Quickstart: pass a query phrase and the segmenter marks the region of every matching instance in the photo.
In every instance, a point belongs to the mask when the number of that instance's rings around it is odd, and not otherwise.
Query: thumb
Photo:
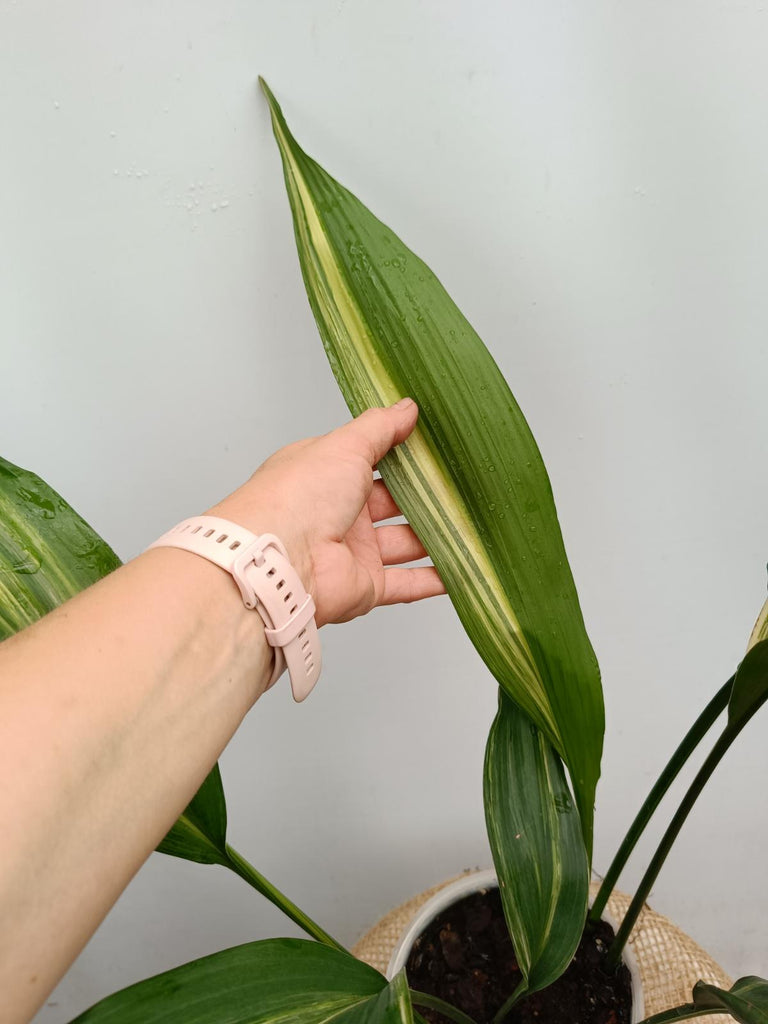
[[[367,459],[372,467],[392,448],[404,441],[412,432],[417,422],[419,410],[413,399],[407,397],[386,408],[371,408],[338,430],[344,441]]]

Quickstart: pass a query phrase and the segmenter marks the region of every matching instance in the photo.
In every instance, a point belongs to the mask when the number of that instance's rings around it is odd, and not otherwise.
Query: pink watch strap
[[[310,693],[319,676],[322,663],[318,633],[314,617],[315,605],[289,560],[286,550],[277,537],[267,534],[259,536],[226,520],[211,516],[200,516],[184,520],[153,543],[150,548],[169,546],[189,551],[208,559],[232,575],[240,591],[246,608],[257,610],[264,622],[267,642],[275,649],[275,666],[267,688],[272,686],[287,667],[289,671],[294,699],[300,702]]]

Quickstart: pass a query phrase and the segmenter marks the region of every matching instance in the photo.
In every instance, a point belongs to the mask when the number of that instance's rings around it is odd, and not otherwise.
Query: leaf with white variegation
[[[563,545],[548,476],[529,428],[494,359],[430,269],[360,202],[303,152],[289,131],[277,101],[262,82],[270,106],[275,135],[281,154],[304,282],[331,367],[353,414],[411,395],[420,406],[419,424],[409,439],[381,462],[381,474],[437,567],[468,634],[499,683],[539,727],[566,762],[572,778],[587,847],[591,849],[594,794],[599,773],[604,721],[599,671],[586,631]]]
[[[588,904],[588,870],[579,817],[565,777],[562,762],[544,735],[501,690],[498,713],[491,729],[486,750],[484,778],[484,796],[488,833],[499,883],[502,903],[524,980],[505,1009],[526,992],[541,990],[558,978],[572,958],[582,935]]]
[[[0,641],[31,624],[86,587],[96,582],[121,564],[117,555],[64,499],[38,476],[0,458]]]
[[[413,1016],[409,994],[403,971],[389,984],[381,974],[350,955],[307,940],[277,939],[246,944],[208,956],[138,983],[112,995],[79,1016],[72,1024],[167,1024],[172,1021],[187,1024],[278,1024],[321,1024],[333,1018],[335,1024],[412,1024]]]

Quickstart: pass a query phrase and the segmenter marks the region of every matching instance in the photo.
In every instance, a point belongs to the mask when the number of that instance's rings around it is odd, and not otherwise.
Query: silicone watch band
[[[295,569],[291,566],[286,550],[277,537],[267,534],[259,536],[226,520],[211,516],[199,516],[182,521],[152,544],[149,549],[165,546],[180,548],[206,558],[232,575],[239,589],[246,608],[258,611],[264,621],[266,639],[275,651],[275,666],[267,688],[271,687],[288,666],[294,700],[301,701],[310,693],[319,676],[322,663],[318,633],[314,617],[315,607],[312,597],[307,594]]]

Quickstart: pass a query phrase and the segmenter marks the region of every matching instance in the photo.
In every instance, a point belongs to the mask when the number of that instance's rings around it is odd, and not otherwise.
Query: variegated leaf
[[[487,827],[505,913],[524,980],[517,995],[539,990],[556,980],[569,964],[581,938],[587,911],[589,874],[578,813],[567,784],[561,760],[542,733],[501,690],[498,713],[491,729],[486,750],[484,792]]]
[[[419,425],[409,440],[383,460],[380,472],[435,563],[468,634],[502,687],[538,726],[567,763],[573,782],[587,846],[591,848],[594,795],[599,772],[604,720],[599,671],[586,632],[562,540],[547,472],[527,424],[493,357],[431,271],[404,243],[297,145],[270,90],[262,83],[270,105],[275,135],[281,154],[304,282],[333,372],[353,414],[410,395],[421,406]]]

